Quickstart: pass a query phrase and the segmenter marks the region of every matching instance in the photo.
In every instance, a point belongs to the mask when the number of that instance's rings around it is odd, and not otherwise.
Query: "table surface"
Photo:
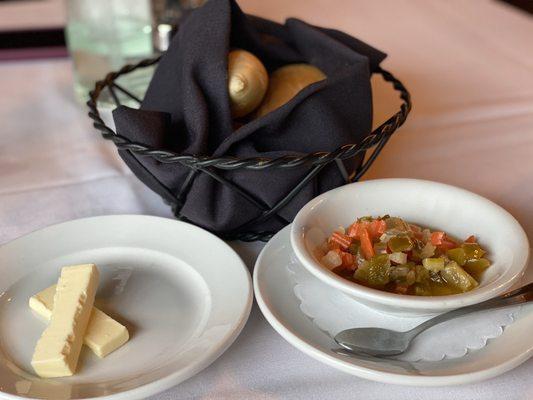
[[[329,0],[241,0],[245,11],[280,21],[289,16],[295,16],[316,24],[338,28],[361,38],[390,54],[383,65],[401,78],[412,93],[414,108],[409,120],[393,139],[365,178],[408,177],[436,180],[467,188],[491,199],[509,210],[523,225],[529,236],[533,237],[533,124],[533,18],[502,4],[487,0],[399,0],[395,1]],[[145,214],[171,217],[170,212],[160,199],[136,180],[117,156],[113,147],[95,134],[83,110],[73,101],[71,65],[67,59],[27,62],[12,62],[0,64],[0,183],[0,244],[53,223],[87,216],[113,214]],[[507,374],[483,383],[447,388],[400,387],[367,381],[339,372],[308,357],[291,346],[272,329],[254,305],[250,319],[241,335],[224,355],[200,374],[153,399],[225,398],[268,399],[291,398],[299,399],[353,398],[355,389],[365,400],[391,398],[409,400],[450,397],[461,399],[524,399],[532,396],[533,361],[529,361]],[[399,104],[388,86],[374,80],[376,123],[383,121]],[[232,244],[251,267],[262,244]]]

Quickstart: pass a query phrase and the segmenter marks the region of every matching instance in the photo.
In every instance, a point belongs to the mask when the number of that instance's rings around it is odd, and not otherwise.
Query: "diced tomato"
[[[375,254],[374,248],[371,240],[370,235],[367,229],[362,229],[360,233],[359,237],[361,244],[361,250],[364,257],[368,260],[372,258]]]
[[[355,239],[360,239],[361,234],[363,230],[367,230],[370,236],[370,239],[376,239],[380,237],[384,233],[386,229],[386,224],[384,220],[374,220],[370,222],[366,221],[362,221],[356,222],[348,229],[348,236]]]
[[[459,247],[459,245],[453,241],[448,239],[449,238],[445,238],[442,242],[438,247],[440,249],[444,251],[445,251]]]
[[[352,241],[352,239],[348,236],[341,233],[335,232],[331,236],[330,240],[333,242],[338,243],[341,249],[346,249],[351,245]]]
[[[431,244],[435,246],[438,246],[442,244],[443,240],[445,240],[446,234],[443,232],[437,231],[431,233]]]
[[[364,221],[357,222],[357,221],[352,224],[348,230],[348,236],[355,239],[359,239],[360,235],[362,229],[364,229],[368,226],[368,222]]]
[[[350,225],[346,231],[347,235],[353,238],[355,238],[357,233],[356,230],[357,230],[356,223]]]
[[[350,253],[344,251],[340,249],[335,249],[334,251],[341,257],[342,263],[338,268],[346,269],[354,272],[357,267],[355,257]]]
[[[475,236],[473,235],[469,236],[465,241],[465,243],[477,243],[477,240]]]
[[[384,220],[373,220],[369,225],[369,232],[372,239],[378,239],[386,230],[386,224]]]
[[[458,244],[449,238],[447,236],[444,232],[433,232],[431,235],[431,244],[432,244],[444,252],[451,249],[458,247]]]
[[[347,252],[343,252],[341,256],[342,262],[342,266],[348,269],[353,271],[356,269],[355,260],[354,256],[351,253]]]

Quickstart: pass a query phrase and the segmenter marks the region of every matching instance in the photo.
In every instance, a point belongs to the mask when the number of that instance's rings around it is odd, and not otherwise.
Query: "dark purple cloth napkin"
[[[181,26],[170,47],[160,62],[139,111],[122,105],[113,112],[117,132],[133,141],[190,155],[278,158],[283,155],[301,155],[318,151],[331,151],[345,144],[358,142],[371,132],[372,106],[370,76],[386,55],[351,36],[335,30],[316,27],[296,19],[288,19],[284,25],[244,14],[234,0],[210,0],[201,8],[193,12]],[[232,48],[246,49],[260,58],[270,72],[283,65],[293,63],[311,63],[327,74],[327,80],[310,85],[282,107],[235,130],[231,119],[227,89],[227,53]],[[193,223],[219,233],[235,229],[260,214],[262,210],[231,188],[223,185],[204,173],[198,173],[190,187],[180,213]],[[311,167],[304,166],[290,169],[216,171],[249,193],[267,208],[273,206],[301,181]],[[174,202],[190,169],[177,164],[162,164],[150,158],[122,151],[121,156],[139,179],[169,202]],[[278,212],[280,216],[248,229],[255,231],[277,231],[290,222],[301,207],[316,195],[343,184],[344,180],[336,165],[332,162],[289,203]],[[350,173],[362,161],[358,158],[345,163]]]

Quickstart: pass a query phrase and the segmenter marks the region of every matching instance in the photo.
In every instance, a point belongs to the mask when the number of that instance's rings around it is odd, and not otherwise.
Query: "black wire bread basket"
[[[171,196],[171,200],[166,199],[171,205],[173,213],[178,219],[188,221],[181,213],[192,180],[199,174],[204,174],[221,184],[228,187],[248,202],[254,205],[260,212],[257,216],[229,231],[214,231],[218,236],[226,240],[257,241],[267,241],[277,232],[271,231],[257,231],[252,228],[269,219],[278,219],[284,225],[291,223],[277,213],[294,198],[305,185],[309,182],[325,167],[332,164],[336,166],[346,184],[358,181],[370,167],[394,132],[404,123],[411,109],[410,94],[402,83],[389,72],[379,67],[376,71],[386,81],[390,82],[398,93],[402,101],[399,111],[359,142],[346,144],[330,152],[316,152],[302,156],[285,156],[274,158],[257,158],[213,157],[202,155],[182,154],[167,150],[148,146],[134,142],[118,134],[105,124],[100,115],[97,104],[103,92],[107,90],[118,107],[121,103],[118,97],[126,97],[140,104],[142,100],[117,82],[117,78],[142,68],[153,66],[159,62],[160,57],[145,60],[133,65],[126,65],[118,71],[109,73],[103,80],[97,82],[87,104],[89,108],[89,117],[94,121],[93,125],[101,134],[103,138],[112,141],[119,151],[126,151],[139,156],[149,157],[161,163],[178,163],[190,171],[177,194]],[[306,165],[310,169],[303,179],[283,196],[276,204],[270,206],[235,183],[223,176],[224,171],[243,169],[251,171],[280,170],[288,170]],[[353,173],[349,174],[342,161],[358,157],[364,157],[365,152],[374,149],[357,168]]]

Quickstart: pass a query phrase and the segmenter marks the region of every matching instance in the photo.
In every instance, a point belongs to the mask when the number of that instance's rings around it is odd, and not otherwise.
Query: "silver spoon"
[[[361,353],[376,356],[394,356],[404,353],[409,347],[413,339],[421,333],[433,326],[449,320],[474,312],[505,307],[513,305],[522,304],[533,300],[533,282],[527,285],[498,297],[476,304],[453,310],[437,316],[422,323],[409,331],[402,332],[379,328],[353,328],[342,331],[333,338],[337,344],[353,353]]]

